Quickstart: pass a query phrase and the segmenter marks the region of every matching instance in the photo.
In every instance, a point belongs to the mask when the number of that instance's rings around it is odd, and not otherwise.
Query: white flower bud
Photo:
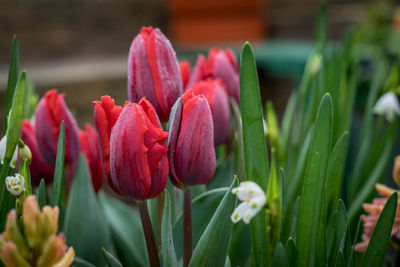
[[[397,96],[392,92],[387,92],[379,98],[374,107],[373,110],[374,113],[380,115],[384,115],[389,122],[393,121],[395,117],[395,115],[400,116],[400,105],[398,101]]]
[[[10,193],[16,196],[19,196],[24,190],[25,181],[23,176],[17,173],[16,172],[15,176],[8,176],[5,181],[7,189]]]

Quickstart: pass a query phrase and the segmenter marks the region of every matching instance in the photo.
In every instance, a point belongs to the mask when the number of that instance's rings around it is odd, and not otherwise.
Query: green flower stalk
[[[36,198],[34,195],[27,197],[23,204],[21,221],[17,214],[16,210],[10,211],[7,217],[5,232],[0,235],[0,258],[6,267],[16,266],[21,267],[30,266],[43,267],[47,266],[60,267],[66,267],[71,265],[74,259],[75,252],[73,248],[66,246],[64,237],[62,233],[57,235],[58,225],[59,207],[54,207],[46,206],[40,211]]]

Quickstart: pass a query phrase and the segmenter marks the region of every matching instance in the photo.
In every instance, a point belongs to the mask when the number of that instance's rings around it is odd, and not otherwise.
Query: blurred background
[[[49,89],[56,88],[65,93],[68,106],[76,115],[81,128],[86,121],[92,123],[92,100],[98,100],[103,94],[108,94],[115,98],[118,104],[123,104],[126,98],[126,74],[127,56],[131,42],[142,26],[151,26],[160,28],[171,41],[180,60],[188,59],[193,65],[199,52],[206,52],[211,46],[231,47],[238,52],[244,41],[249,40],[253,44],[259,71],[263,100],[272,99],[279,114],[283,109],[290,92],[298,82],[311,48],[319,7],[324,2],[316,0],[129,0],[90,0],[80,1],[20,0],[0,2],[0,112],[3,111],[12,37],[16,33],[20,46],[21,69],[26,68],[30,79],[40,96]],[[381,9],[377,19],[391,26],[395,2],[384,5],[380,1],[341,0],[325,1],[328,10],[329,40],[333,43],[343,38],[350,25],[357,25],[372,16],[371,10]]]

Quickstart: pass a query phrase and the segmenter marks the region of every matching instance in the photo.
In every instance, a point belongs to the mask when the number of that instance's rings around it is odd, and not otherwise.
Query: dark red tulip
[[[40,101],[37,108],[35,116],[35,133],[39,149],[45,162],[50,166],[54,166],[56,161],[58,139],[61,122],[64,121],[65,127],[65,163],[67,168],[69,167],[78,159],[80,150],[78,131],[79,129],[75,120],[65,103],[63,94],[58,94],[57,90],[53,89],[53,90],[48,91]]]
[[[99,191],[102,186],[105,177],[101,159],[100,151],[97,137],[95,131],[90,124],[85,124],[85,131],[79,131],[80,142],[81,146],[81,151],[85,154],[88,164],[90,171],[93,188],[96,193]]]
[[[100,101],[93,101],[94,109],[94,119],[98,140],[100,147],[100,151],[102,159],[104,170],[105,175],[109,184],[114,190],[114,191],[119,192],[117,188],[113,187],[111,180],[110,173],[110,140],[111,132],[119,116],[122,111],[122,107],[115,105],[114,101],[111,97],[107,96],[102,96]]]
[[[214,131],[214,145],[217,146],[225,142],[228,136],[229,132],[230,110],[229,104],[229,100],[225,90],[224,86],[220,80],[210,80],[205,81],[201,81],[192,85],[191,89],[194,95],[204,95],[208,102],[212,114]]]
[[[182,95],[183,91],[182,81],[178,62],[174,50],[169,41],[162,33],[159,29],[150,27],[143,27],[140,33],[136,36],[131,44],[128,61],[128,95],[129,101],[137,103],[144,96],[154,107],[158,115],[162,121],[166,121],[169,117],[170,111],[177,98]]]
[[[239,103],[239,84],[238,67],[234,53],[229,49],[223,50],[215,48],[210,51],[207,59],[202,55],[199,56],[196,65],[193,70],[193,71],[186,88],[189,88],[195,83],[202,80],[206,80],[208,78],[217,79],[217,78],[221,79],[227,90],[228,95],[236,100],[237,103]]]
[[[168,141],[168,145],[169,151],[168,155],[170,167],[170,177],[175,186],[182,187],[189,185],[207,184],[211,180],[214,175],[216,166],[213,131],[213,123],[211,111],[208,103],[206,99],[203,95],[194,95],[192,90],[187,90],[183,96],[179,98],[174,106],[168,126],[170,135]]]
[[[29,166],[30,170],[31,180],[32,186],[37,186],[40,184],[40,180],[43,178],[46,184],[52,183],[54,172],[53,168],[46,164],[43,159],[41,154],[36,140],[34,128],[32,124],[29,120],[24,120],[22,121],[20,137],[27,146],[29,147],[32,154],[32,158],[31,162]]]
[[[128,196],[136,200],[143,200],[156,197],[164,190],[168,177],[169,170],[167,153],[168,149],[165,143],[169,133],[163,131],[159,120],[155,110],[151,104],[143,98],[138,104],[134,103],[127,103],[111,131],[110,144],[110,162],[111,182],[114,188],[122,195]]]
[[[187,85],[190,77],[190,65],[188,61],[182,61],[179,66],[180,68],[181,76],[182,78],[183,88],[186,88]]]

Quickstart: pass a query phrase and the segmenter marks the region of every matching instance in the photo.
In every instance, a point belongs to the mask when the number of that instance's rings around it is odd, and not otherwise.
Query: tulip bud
[[[202,80],[206,80],[208,78],[217,79],[217,78],[221,79],[226,88],[227,93],[230,97],[234,98],[237,103],[239,103],[239,82],[238,67],[234,53],[229,49],[223,50],[215,48],[209,52],[208,59],[205,59],[203,55],[200,55],[194,68],[191,76],[189,80],[186,88],[189,88],[195,83]]]
[[[111,183],[122,195],[128,196],[136,200],[143,200],[153,198],[162,192],[165,187],[168,177],[168,167],[167,148],[165,142],[169,134],[163,131],[155,110],[147,100],[143,99],[138,104],[130,103],[125,106],[111,132],[110,143],[110,161]]]
[[[97,193],[102,186],[105,177],[103,167],[101,161],[100,151],[96,134],[94,130],[89,123],[85,127],[86,131],[80,131],[79,134],[80,140],[81,150],[85,155],[89,166],[92,183],[95,192]]]
[[[37,108],[35,118],[35,132],[39,149],[45,162],[54,167],[57,153],[57,146],[60,127],[62,120],[65,124],[65,163],[70,167],[78,158],[80,149],[79,145],[78,128],[77,123],[65,103],[63,94],[58,94],[57,90],[54,89],[47,92],[43,98],[40,101]]]
[[[114,187],[111,181],[110,172],[110,140],[111,132],[119,116],[122,111],[122,107],[115,105],[114,101],[111,97],[107,96],[103,96],[100,101],[93,101],[94,109],[94,119],[97,136],[100,147],[100,151],[102,159],[104,171],[108,183],[112,188],[116,192],[120,194],[118,189]]]
[[[170,111],[177,98],[183,93],[183,89],[181,76],[178,62],[174,51],[168,39],[162,33],[158,28],[154,29],[150,27],[143,27],[140,33],[136,36],[131,44],[128,61],[128,97],[131,102],[137,102],[144,96],[152,104],[161,120],[164,121],[168,119]]]
[[[394,161],[393,174],[393,179],[398,186],[399,188],[400,186],[400,156],[397,156]]]
[[[190,76],[190,65],[188,61],[184,61],[180,63],[179,68],[180,66],[180,71],[182,79],[183,88],[185,89],[188,83]]]
[[[25,142],[25,147],[29,147],[32,155],[32,158],[29,167],[31,179],[32,186],[37,186],[40,184],[40,180],[43,178],[46,184],[49,184],[53,179],[54,172],[53,168],[48,165],[44,162],[43,158],[39,150],[38,144],[35,136],[35,132],[34,128],[32,124],[29,120],[23,120],[22,124],[20,138]],[[22,157],[23,153],[20,149],[20,157]]]
[[[218,79],[213,81],[212,80],[202,81],[192,85],[191,90],[194,95],[204,95],[208,102],[212,114],[214,133],[214,145],[217,146],[223,143],[227,139],[229,132],[230,110],[229,104],[229,100],[222,82]]]
[[[212,178],[215,172],[216,164],[214,145],[213,126],[211,111],[206,99],[203,95],[194,95],[192,90],[188,90],[183,96],[178,99],[172,111],[168,126],[169,132],[168,145],[169,151],[168,156],[170,168],[170,177],[175,186],[181,187],[189,185],[207,184]]]

